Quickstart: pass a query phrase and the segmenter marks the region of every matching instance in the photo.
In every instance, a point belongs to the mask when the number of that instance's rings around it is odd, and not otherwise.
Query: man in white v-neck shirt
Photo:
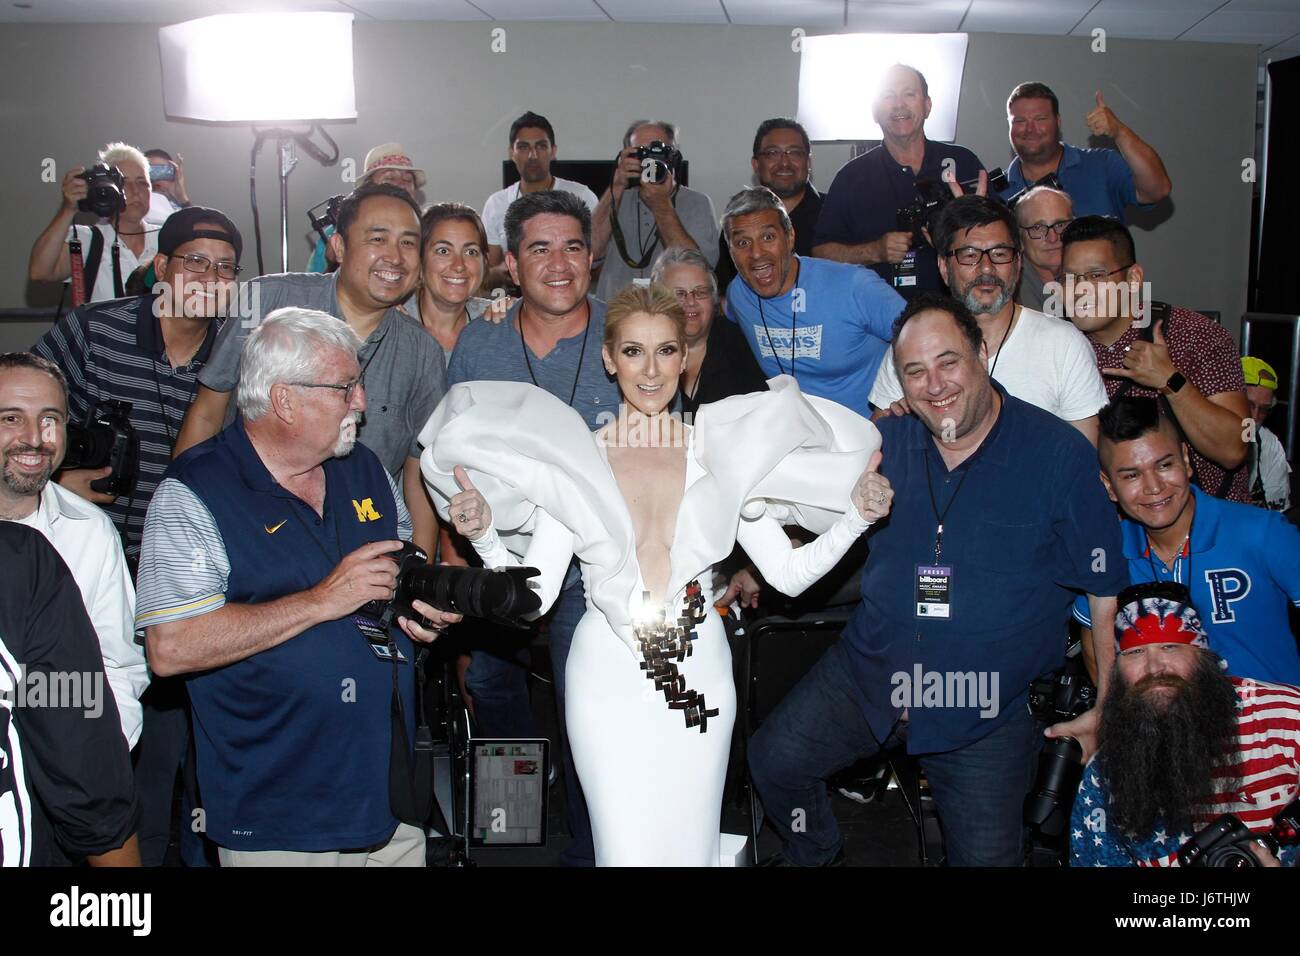
[[[1107,401],[1104,385],[1087,339],[1071,323],[1019,305],[1013,300],[1021,269],[1020,237],[1012,213],[999,202],[980,196],[965,196],[952,200],[939,215],[933,228],[935,248],[939,251],[939,270],[952,295],[967,305],[981,327],[990,358],[990,373],[1010,394],[1057,416],[1077,428],[1095,445],[1098,433],[1097,412]],[[882,362],[870,395],[870,402],[884,413],[904,414],[908,412],[891,355]]]
[[[598,203],[596,195],[582,183],[553,176],[550,167],[558,152],[554,130],[547,118],[529,110],[511,124],[509,143],[509,155],[519,173],[519,181],[490,195],[483,205],[482,219],[488,238],[489,286],[511,285],[510,276],[504,260],[504,251],[507,245],[504,224],[506,211],[512,203],[522,195],[545,190],[559,190],[577,195],[593,213]]]

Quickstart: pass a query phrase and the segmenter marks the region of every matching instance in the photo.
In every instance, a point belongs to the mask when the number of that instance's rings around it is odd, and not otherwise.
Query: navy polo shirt
[[[368,847],[387,842],[397,825],[388,801],[393,664],[377,657],[350,617],[318,624],[284,643],[228,665],[189,677],[199,781],[209,837],[221,846],[238,850],[330,851]],[[399,510],[387,475],[376,454],[359,444],[349,456],[325,461],[326,494],[322,516],[274,480],[248,439],[242,419],[177,458],[161,484],[146,526],[137,624],[140,628],[214,611],[226,603],[259,604],[308,589],[323,580],[345,556],[367,542],[398,539]],[[412,665],[398,667],[409,736],[415,707]],[[187,589],[185,578],[208,579],[216,563],[225,587],[196,584]],[[407,661],[414,660],[411,642],[398,630],[394,640]]]
[[[1063,663],[1070,607],[1078,592],[1114,597],[1128,582],[1117,519],[1100,481],[1095,449],[1078,431],[1046,412],[1009,395],[995,382],[1004,403],[995,425],[976,452],[949,473],[928,430],[914,415],[880,420],[883,457],[881,470],[896,491],[891,515],[873,531],[862,583],[863,599],[843,632],[865,714],[876,737],[882,741],[906,705],[911,725],[908,748],[913,753],[942,752],[974,742],[1000,726],[1016,708],[1025,707],[1029,681]],[[950,619],[917,616],[916,566],[937,564],[952,567]],[[963,702],[955,692],[921,700],[921,688],[934,673],[947,689],[987,687],[997,707],[982,708],[971,692]],[[928,489],[932,486],[938,511],[945,510],[941,560],[935,561],[936,514]]]
[[[836,175],[829,191],[824,198],[816,229],[816,243],[860,244],[877,240],[887,232],[899,230],[897,210],[921,199],[918,183],[941,183],[945,160],[953,160],[958,181],[975,179],[984,165],[972,151],[959,145],[926,140],[921,168],[915,175],[912,169],[895,161],[883,143],[843,166]],[[896,291],[909,300],[924,291],[946,291],[938,270],[935,250],[926,242],[916,252],[916,281],[914,285],[897,287]],[[895,267],[889,263],[878,263],[869,267],[893,287]]]
[[[1101,215],[1125,221],[1125,208],[1130,205],[1150,206],[1139,204],[1131,169],[1117,150],[1106,148],[1081,148],[1062,143],[1063,152],[1056,171],[1064,190],[1071,198],[1074,216]],[[1000,195],[1004,200],[1024,189],[1027,184],[1022,170],[1020,157],[1016,156],[1005,171],[1009,186]]]

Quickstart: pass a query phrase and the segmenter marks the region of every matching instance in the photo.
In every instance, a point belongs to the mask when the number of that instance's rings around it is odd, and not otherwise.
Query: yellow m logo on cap
[[[360,502],[353,498],[352,502],[359,522],[377,521],[382,517],[375,509],[372,498],[366,498]]]

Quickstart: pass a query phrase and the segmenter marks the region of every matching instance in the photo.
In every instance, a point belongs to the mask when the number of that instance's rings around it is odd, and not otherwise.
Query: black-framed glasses
[[[298,382],[288,383],[297,387],[312,388],[323,388],[342,392],[346,403],[350,404],[358,386],[364,390],[364,377],[360,376],[351,382],[342,384]]]
[[[1068,226],[1072,223],[1074,219],[1064,219],[1049,223],[1038,223],[1028,226],[1020,226],[1020,229],[1032,238],[1038,240],[1044,239],[1050,229],[1059,238]]]
[[[1018,252],[1014,246],[1006,245],[998,245],[986,249],[970,246],[964,246],[949,251],[946,255],[953,258],[963,266],[977,266],[986,255],[992,263],[998,265],[1008,264],[1016,259]]]
[[[197,274],[205,274],[215,265],[218,276],[223,279],[234,280],[242,270],[240,266],[230,260],[220,260],[215,262],[208,257],[193,253],[184,255],[170,255],[169,259],[179,258],[183,260],[183,267],[186,272]]]
[[[773,161],[783,157],[795,161],[805,160],[810,152],[802,147],[790,147],[786,148],[776,147],[768,147],[759,151],[757,155],[768,161]]]
[[[1110,276],[1120,272],[1125,272],[1136,263],[1129,263],[1128,265],[1107,271],[1095,270],[1083,273],[1062,273],[1057,280],[1063,284],[1068,279],[1073,277],[1075,283],[1085,282],[1096,283],[1102,281]]]

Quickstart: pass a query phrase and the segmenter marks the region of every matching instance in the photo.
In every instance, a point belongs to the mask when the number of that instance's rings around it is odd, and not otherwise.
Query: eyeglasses
[[[986,249],[970,246],[966,246],[951,250],[946,255],[954,258],[963,266],[977,266],[987,254],[991,263],[998,265],[1012,263],[1019,253],[1013,246],[1005,245],[999,245]]]
[[[757,155],[767,161],[773,161],[783,157],[795,161],[805,160],[810,152],[802,147],[781,148],[777,147],[768,147],[759,151]]]
[[[1130,263],[1128,265],[1107,271],[1095,270],[1083,273],[1062,273],[1057,280],[1063,284],[1072,276],[1076,284],[1085,281],[1093,283],[1099,282],[1116,273],[1123,272],[1132,267],[1136,263]]]
[[[323,388],[342,392],[346,403],[350,404],[357,388],[365,389],[363,377],[359,377],[351,382],[342,384],[298,382],[288,383],[297,387],[312,388]]]
[[[1035,240],[1044,239],[1050,229],[1059,238],[1073,220],[1066,219],[1050,223],[1037,223],[1030,226],[1020,226],[1021,230]]]
[[[702,301],[712,301],[713,295],[713,289],[709,286],[701,286],[689,289],[674,288],[672,291],[678,301],[684,304],[687,300]]]
[[[185,255],[170,255],[169,259],[179,258],[183,260],[183,267],[186,272],[197,274],[206,274],[214,264],[213,260],[208,257],[198,254],[187,254]],[[234,280],[243,269],[228,259],[215,262],[216,272],[221,279]]]

